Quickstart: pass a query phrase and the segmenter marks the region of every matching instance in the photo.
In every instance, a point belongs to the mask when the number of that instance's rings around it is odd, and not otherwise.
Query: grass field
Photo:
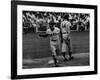
[[[30,33],[26,33],[28,34],[23,34],[23,58],[26,59],[33,59],[47,57],[51,56],[51,54],[49,46],[49,38],[42,38],[37,35],[39,34]],[[85,53],[89,52],[89,32],[88,31],[86,32],[71,32],[72,40],[73,54],[78,53]]]

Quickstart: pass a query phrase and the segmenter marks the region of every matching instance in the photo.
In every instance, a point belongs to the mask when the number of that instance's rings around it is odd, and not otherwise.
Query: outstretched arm
[[[40,37],[48,37],[50,35],[46,34],[39,34]]]

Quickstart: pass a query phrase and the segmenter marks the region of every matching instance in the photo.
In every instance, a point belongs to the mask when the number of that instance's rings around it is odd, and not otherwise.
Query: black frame
[[[31,78],[38,78],[47,77],[51,77],[66,76],[80,75],[84,75],[97,74],[97,69],[98,71],[97,66],[97,6],[95,5],[85,5],[75,4],[71,4],[55,3],[39,2],[23,1],[11,1],[11,77],[12,79],[16,79]],[[94,48],[94,52],[95,54],[94,59],[95,60],[94,63],[95,61],[94,69],[95,67],[94,71],[88,71],[80,72],[76,72],[60,73],[56,73],[44,74],[40,74],[32,75],[34,74],[28,75],[17,75],[17,5],[32,5],[43,6],[58,7],[66,7],[75,8],[79,8],[84,9],[82,8],[89,9],[94,9],[94,27],[95,25],[94,32],[94,44],[95,42]]]

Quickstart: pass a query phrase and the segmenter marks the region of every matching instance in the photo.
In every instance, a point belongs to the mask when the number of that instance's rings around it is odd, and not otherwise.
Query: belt
[[[53,41],[58,41],[56,40],[50,40]]]
[[[67,32],[63,32],[62,34],[67,34]]]

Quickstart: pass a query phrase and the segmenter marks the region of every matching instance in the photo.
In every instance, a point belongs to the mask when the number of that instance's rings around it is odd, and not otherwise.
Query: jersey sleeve
[[[60,33],[60,29],[58,28],[56,28],[56,33]]]
[[[66,31],[69,35],[70,32],[70,29],[71,23],[69,22],[65,24],[66,26]]]
[[[68,24],[70,28],[71,24],[71,23],[69,22]]]
[[[46,34],[50,34],[50,30],[48,29],[47,28]]]
[[[62,30],[63,23],[64,22],[61,22],[60,27]]]
[[[70,33],[70,31],[71,23],[69,21],[68,25],[67,29],[68,27],[68,33]]]

